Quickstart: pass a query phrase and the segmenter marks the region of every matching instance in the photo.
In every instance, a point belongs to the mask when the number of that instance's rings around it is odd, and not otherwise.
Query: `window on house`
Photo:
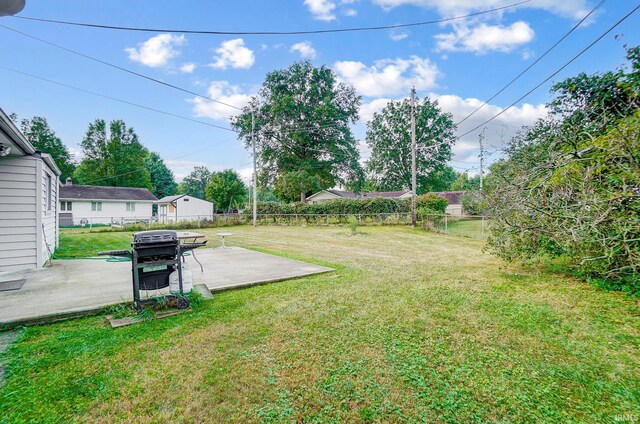
[[[102,202],[91,202],[91,207],[92,211],[102,211]]]
[[[72,202],[65,201],[61,201],[60,204],[60,210],[63,211],[72,211]]]
[[[184,198],[183,200],[184,202],[188,202],[190,200],[188,198]]]
[[[46,179],[46,209],[49,211],[53,210],[52,209],[52,190],[53,188],[52,183],[52,179],[51,175],[47,174]]]
[[[133,202],[126,202],[126,211],[135,211],[135,203]]]

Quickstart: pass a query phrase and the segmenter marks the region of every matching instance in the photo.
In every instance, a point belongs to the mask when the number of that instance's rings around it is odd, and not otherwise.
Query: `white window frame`
[[[102,202],[92,201],[91,204],[91,210],[94,211],[102,211]]]
[[[60,210],[63,211],[72,211],[72,202],[66,201],[61,201],[60,204]]]
[[[47,173],[46,176],[46,210],[51,212],[52,208],[52,177],[51,175]]]
[[[135,202],[126,202],[126,211],[131,212],[135,212]]]

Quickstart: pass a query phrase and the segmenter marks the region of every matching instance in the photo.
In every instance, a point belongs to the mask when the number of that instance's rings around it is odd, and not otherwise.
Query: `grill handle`
[[[130,251],[124,250],[113,250],[109,251],[101,251],[97,253],[100,256],[108,256],[125,257],[132,258],[132,254]]]

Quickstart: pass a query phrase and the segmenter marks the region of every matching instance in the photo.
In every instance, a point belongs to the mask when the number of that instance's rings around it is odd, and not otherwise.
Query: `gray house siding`
[[[57,176],[48,167],[43,161],[38,161],[38,172],[41,176],[41,203],[40,207],[41,213],[37,214],[41,219],[37,226],[36,230],[39,235],[41,249],[37,265],[40,268],[50,257],[49,252],[53,253],[58,245],[58,226],[57,219],[59,182]]]
[[[38,266],[37,232],[38,206],[36,189],[41,184],[36,184],[38,167],[42,167],[41,160],[31,157],[0,157],[0,271],[14,271],[27,268],[33,268]]]

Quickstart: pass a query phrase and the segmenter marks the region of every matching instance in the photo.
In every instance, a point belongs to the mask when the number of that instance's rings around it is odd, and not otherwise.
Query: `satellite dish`
[[[0,16],[9,16],[14,15],[20,12],[24,9],[26,0],[0,0]]]

